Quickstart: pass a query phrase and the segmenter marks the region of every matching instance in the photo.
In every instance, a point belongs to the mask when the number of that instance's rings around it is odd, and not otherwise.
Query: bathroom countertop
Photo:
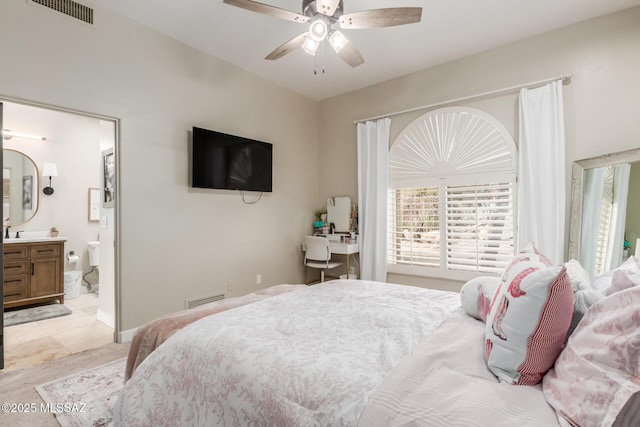
[[[45,242],[53,242],[64,241],[68,240],[68,237],[21,237],[19,238],[14,238],[4,239],[3,242],[5,244],[24,243]]]

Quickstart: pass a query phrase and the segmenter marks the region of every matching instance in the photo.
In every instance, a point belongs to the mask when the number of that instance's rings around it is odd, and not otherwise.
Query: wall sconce
[[[57,167],[55,163],[44,163],[43,170],[43,176],[49,178],[49,186],[45,187],[43,191],[45,195],[50,195],[54,193],[54,189],[51,186],[51,178],[55,176],[57,177],[58,175],[57,171]]]

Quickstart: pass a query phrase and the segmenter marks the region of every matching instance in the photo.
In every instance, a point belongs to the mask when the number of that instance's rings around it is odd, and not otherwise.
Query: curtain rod
[[[565,74],[560,76],[518,85],[496,90],[481,93],[431,104],[395,112],[380,115],[364,119],[354,120],[354,125],[371,120],[375,120],[379,119],[403,114],[442,106],[455,103],[492,96],[509,93],[524,88],[530,88],[542,85],[553,81],[560,80],[564,82],[568,81],[572,78],[572,74]]]

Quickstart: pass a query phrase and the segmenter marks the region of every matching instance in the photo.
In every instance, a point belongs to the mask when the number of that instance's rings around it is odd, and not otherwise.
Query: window
[[[426,267],[440,267],[440,236],[439,193],[437,187],[424,188],[393,190],[389,191],[389,199],[388,256],[390,264],[399,264]]]
[[[427,113],[412,123],[400,133],[390,150],[390,188],[388,196],[388,260],[390,272],[442,276],[454,278],[466,277],[473,273],[499,273],[508,265],[515,252],[516,184],[515,164],[517,160],[513,139],[499,122],[479,110],[455,107],[437,110]]]

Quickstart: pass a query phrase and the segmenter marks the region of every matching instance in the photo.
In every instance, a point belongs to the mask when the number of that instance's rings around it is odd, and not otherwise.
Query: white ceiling
[[[320,100],[387,80],[588,19],[638,5],[640,0],[386,0],[344,0],[344,13],[378,8],[419,6],[423,8],[421,23],[388,28],[349,30],[343,31],[348,38],[357,45],[365,60],[364,64],[356,68],[348,67],[327,45],[315,58],[298,49],[276,61],[268,61],[263,58],[274,49],[307,29],[306,24],[284,21],[224,4],[221,0],[86,0],[88,4],[98,5],[126,16],[186,44],[208,53],[275,83],[315,100]],[[263,0],[270,5],[300,13],[302,0]],[[319,71],[314,75],[314,66]]]

